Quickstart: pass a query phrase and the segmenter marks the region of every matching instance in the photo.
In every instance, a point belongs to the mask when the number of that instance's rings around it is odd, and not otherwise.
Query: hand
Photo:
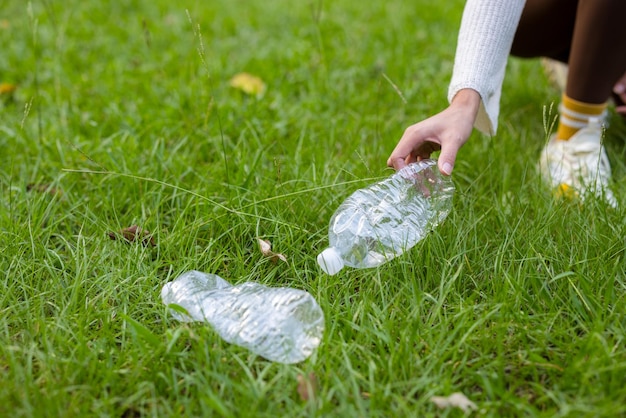
[[[410,163],[430,157],[430,153],[441,150],[438,162],[439,170],[445,175],[450,175],[453,169],[457,153],[461,147],[468,139],[472,131],[481,100],[479,95],[474,89],[463,89],[456,94],[449,107],[437,114],[423,121],[408,127],[387,161],[387,165],[398,170]]]
[[[614,87],[613,91],[617,97],[623,102],[617,106],[616,109],[617,112],[625,116],[626,116],[626,72],[617,83]]]

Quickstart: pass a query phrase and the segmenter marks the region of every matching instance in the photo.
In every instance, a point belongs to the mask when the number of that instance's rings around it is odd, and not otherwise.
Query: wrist
[[[458,91],[452,99],[451,102],[451,106],[464,109],[468,114],[475,118],[478,112],[480,105],[481,99],[480,95],[476,90],[469,88],[465,88]]]

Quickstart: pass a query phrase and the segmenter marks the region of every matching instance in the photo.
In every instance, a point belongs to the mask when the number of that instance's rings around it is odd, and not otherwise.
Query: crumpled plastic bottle
[[[183,314],[173,309],[169,310],[175,319],[186,322],[197,321],[208,322],[225,341],[244,347],[269,360],[287,364],[300,362],[308,358],[320,344],[324,329],[324,317],[321,309],[313,297],[307,292],[287,287],[271,288],[257,283],[249,282],[233,286],[219,276],[193,270],[185,273],[165,285],[161,292],[162,301],[167,305],[175,304],[185,309],[188,315]]]
[[[435,160],[426,159],[408,165],[382,181],[356,191],[343,202],[332,216],[329,227],[329,247],[319,254],[317,260],[323,271],[330,275],[337,274],[345,265],[357,268],[368,268],[378,266],[396,257],[412,247],[446,218],[452,207],[452,200],[455,188],[451,178],[440,173]]]

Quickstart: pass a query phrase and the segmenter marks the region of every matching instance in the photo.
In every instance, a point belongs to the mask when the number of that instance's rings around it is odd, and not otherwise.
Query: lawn
[[[494,138],[475,133],[458,157],[453,178],[457,189],[450,217],[408,253],[374,270],[345,269],[335,276],[324,276],[314,259],[327,245],[327,224],[334,210],[352,191],[391,174],[385,161],[406,127],[444,108],[463,1],[390,0],[382,2],[254,0],[172,1],[122,0],[117,2],[0,0],[0,271],[0,416],[65,416],[384,417],[465,415],[458,409],[438,409],[430,398],[461,392],[478,406],[472,416],[626,416],[626,126],[615,116],[605,139],[613,168],[615,193],[622,206],[614,210],[593,198],[584,202],[556,200],[542,185],[536,165],[560,92],[547,80],[538,61],[511,59],[505,83],[499,130]],[[319,349],[306,361],[293,365],[274,363],[225,342],[205,323],[185,324],[173,319],[159,298],[163,285],[191,268],[216,274],[234,284],[250,281],[305,290],[315,297],[325,314],[325,333]],[[258,238],[267,240],[287,261],[273,260],[260,252]],[[148,235],[127,243],[121,231],[135,224]],[[244,72],[262,81],[233,88],[231,79]]]

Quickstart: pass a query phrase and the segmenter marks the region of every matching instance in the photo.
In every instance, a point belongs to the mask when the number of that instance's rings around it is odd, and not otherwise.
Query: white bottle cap
[[[318,263],[323,271],[327,274],[332,275],[337,274],[344,266],[343,260],[340,255],[334,247],[329,247],[320,253],[317,258]]]

